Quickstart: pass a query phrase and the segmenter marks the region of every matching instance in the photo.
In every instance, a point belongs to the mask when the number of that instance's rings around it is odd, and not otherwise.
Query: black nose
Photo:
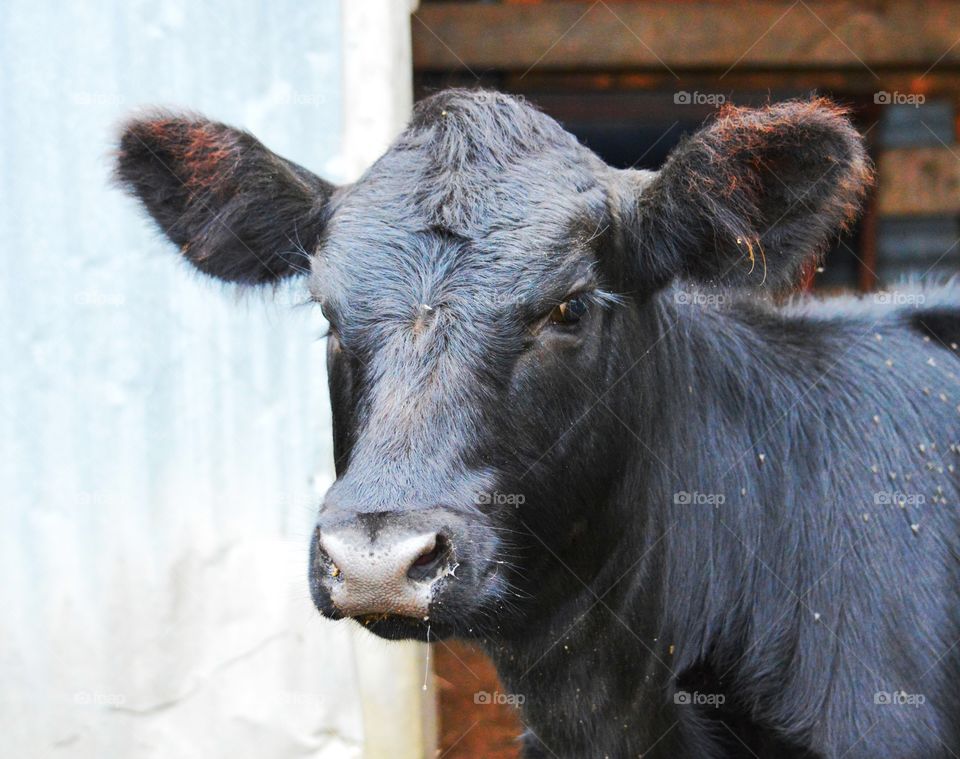
[[[380,614],[392,614],[420,618],[427,617],[434,583],[455,571],[449,539],[438,532],[394,525],[388,525],[374,531],[360,519],[317,532],[314,571],[320,574],[335,609],[344,616],[357,617]]]

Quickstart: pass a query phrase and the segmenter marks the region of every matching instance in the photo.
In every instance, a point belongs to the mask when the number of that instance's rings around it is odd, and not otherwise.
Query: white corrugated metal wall
[[[373,724],[389,735],[393,757],[423,755],[431,731],[419,692],[422,652],[360,637],[347,626],[322,622],[311,608],[305,579],[307,542],[318,497],[332,478],[321,316],[310,308],[290,308],[303,292],[242,297],[189,271],[128,199],[108,186],[110,140],[121,117],[143,104],[185,107],[251,130],[271,148],[336,181],[352,178],[399,126],[409,107],[409,0],[275,1],[48,3],[12,0],[0,15],[0,235],[5,276],[0,304],[0,471],[4,485],[0,519],[0,756],[23,757],[346,757],[383,755]],[[394,705],[384,714],[369,696],[386,692]],[[382,118],[369,119],[372,103]]]

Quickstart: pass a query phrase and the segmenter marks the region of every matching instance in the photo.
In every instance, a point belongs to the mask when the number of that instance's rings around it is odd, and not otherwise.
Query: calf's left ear
[[[677,276],[714,284],[782,288],[795,283],[803,265],[821,255],[830,239],[854,220],[873,173],[861,137],[842,110],[825,99],[783,102],[760,109],[725,107],[715,121],[679,145],[657,174],[629,171],[620,175],[621,221],[637,276],[652,286],[660,286]]]
[[[307,268],[303,248],[310,252],[322,233],[327,204],[334,187],[305,169],[273,153],[248,133],[201,117],[169,114],[158,114],[129,122],[121,133],[114,171],[118,183],[140,201],[162,230],[180,249],[185,258],[201,271],[224,280],[247,284],[271,283]]]

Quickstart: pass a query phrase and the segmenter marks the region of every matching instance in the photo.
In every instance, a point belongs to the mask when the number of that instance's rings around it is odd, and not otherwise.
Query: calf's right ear
[[[308,268],[304,252],[311,252],[324,228],[328,200],[335,187],[305,169],[274,154],[250,134],[203,118],[159,113],[150,117],[132,120],[123,128],[115,161],[114,177],[126,191],[138,198],[166,236],[179,246],[184,256],[201,271],[226,281],[248,284],[270,283]]]

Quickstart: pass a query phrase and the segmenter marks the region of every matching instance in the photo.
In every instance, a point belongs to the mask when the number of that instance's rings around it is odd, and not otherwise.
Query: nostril
[[[424,566],[433,563],[439,555],[439,550],[435,546],[435,548],[417,558],[412,566],[417,567]]]
[[[432,546],[423,552],[414,560],[407,574],[412,580],[423,580],[431,576],[447,556],[450,551],[449,541],[442,535],[438,534]]]

